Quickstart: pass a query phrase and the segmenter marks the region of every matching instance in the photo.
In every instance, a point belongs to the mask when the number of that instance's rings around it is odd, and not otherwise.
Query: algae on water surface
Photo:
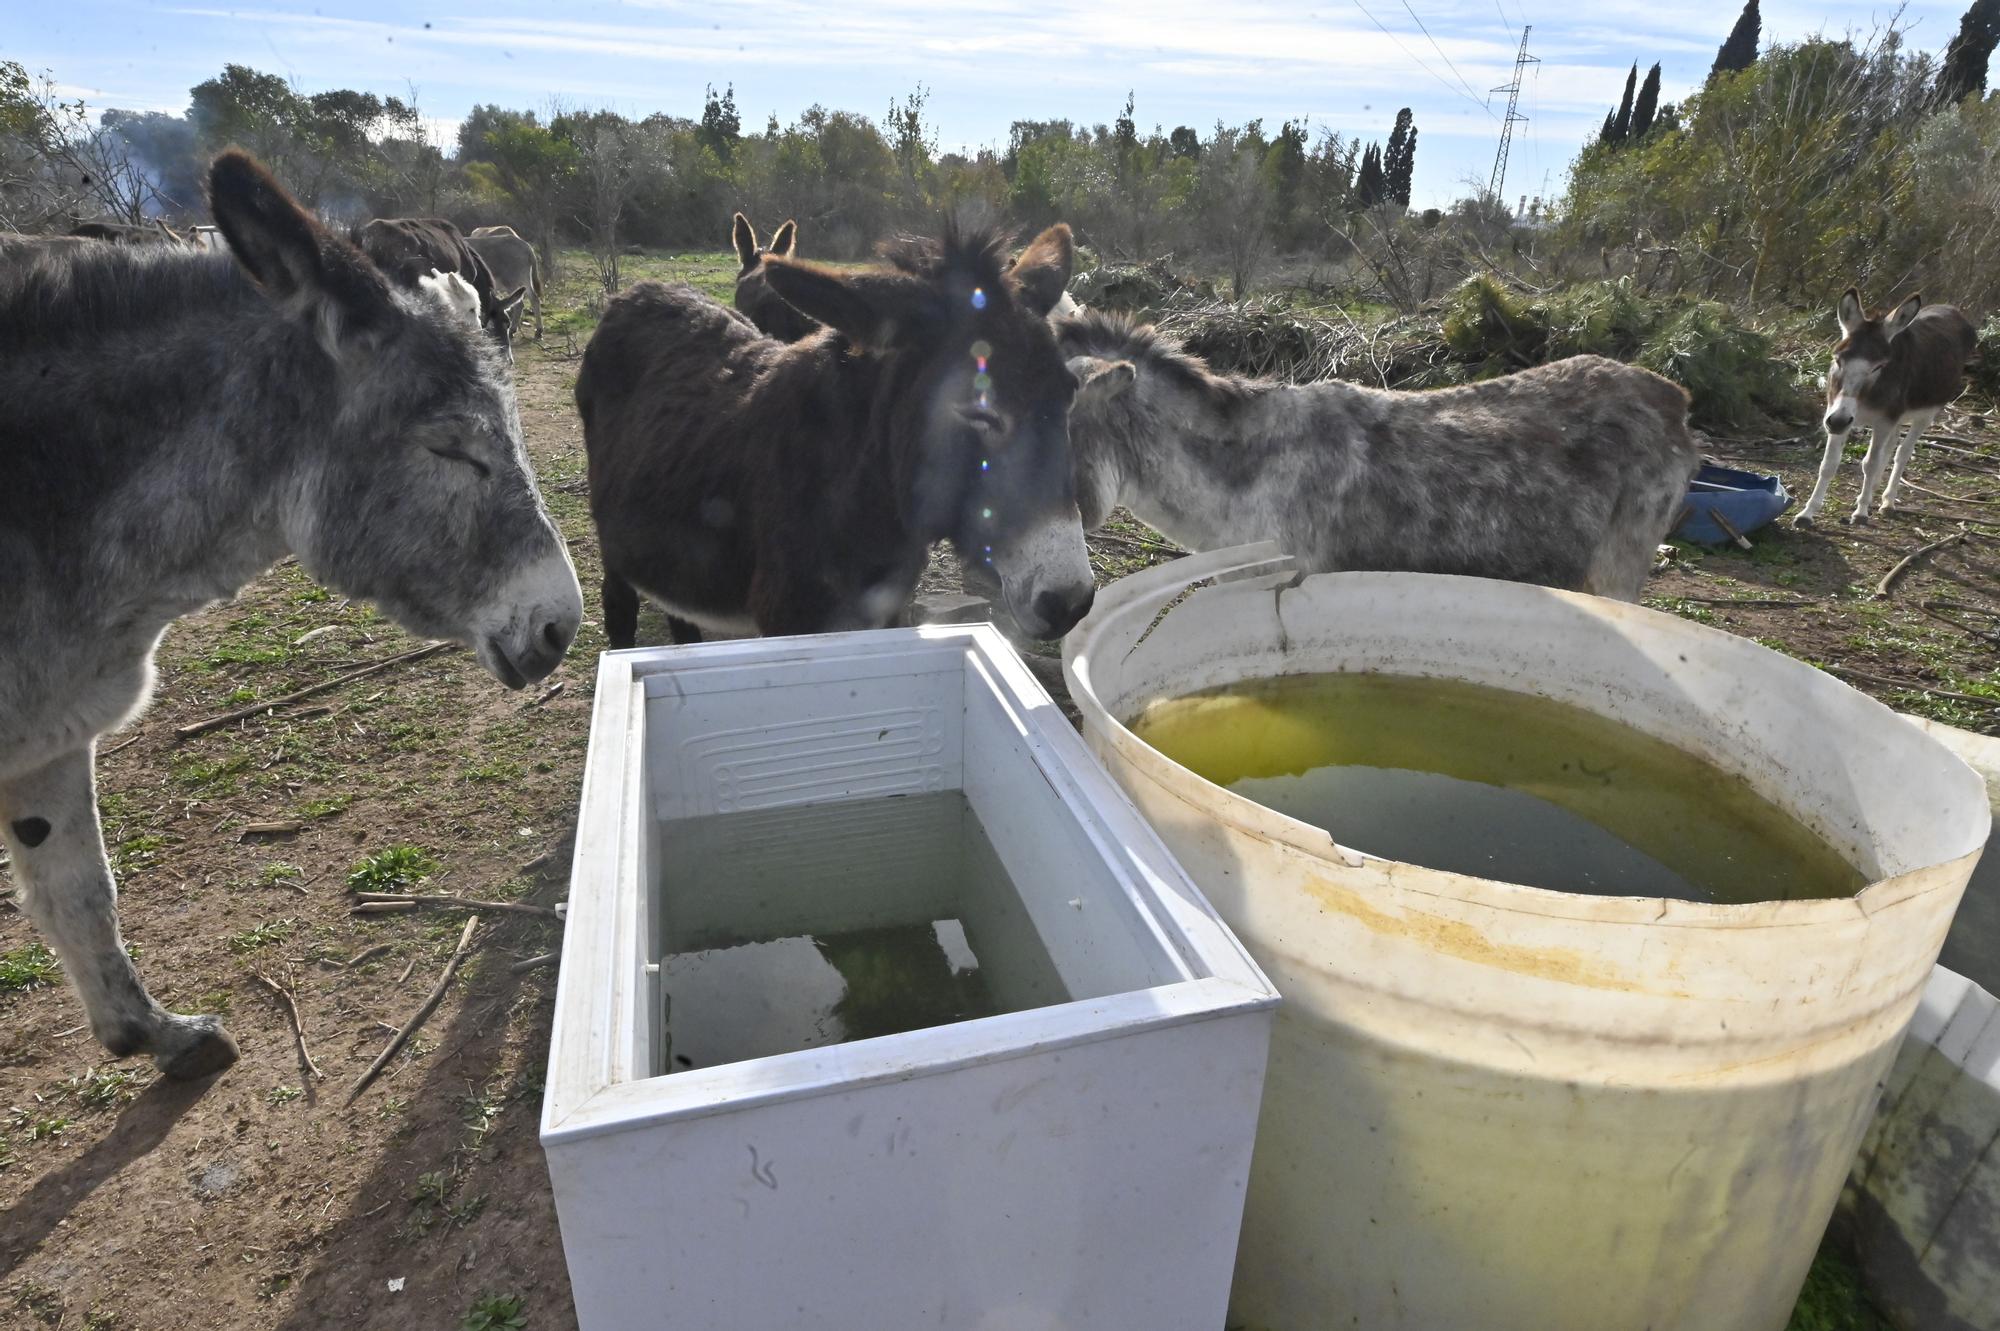
[[[1341,844],[1372,854],[1438,869],[1571,892],[1732,902],[1848,896],[1865,886],[1865,878],[1815,835],[1741,781],[1664,742],[1583,710],[1532,696],[1455,681],[1364,673],[1332,673],[1260,679],[1152,704],[1130,724],[1142,739],[1197,774],[1280,812],[1327,829]]]

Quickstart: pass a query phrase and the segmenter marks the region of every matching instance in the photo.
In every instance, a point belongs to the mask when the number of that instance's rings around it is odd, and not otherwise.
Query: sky
[[[1504,196],[1559,193],[1566,165],[1618,100],[1629,65],[1663,62],[1663,101],[1697,88],[1740,10],[1740,0],[1311,0],[1184,3],[1180,0],[1099,0],[1073,7],[994,0],[971,7],[885,0],[849,4],[772,0],[733,5],[652,0],[571,4],[506,0],[348,0],[337,6],[296,0],[232,10],[216,3],[121,0],[0,0],[0,56],[46,71],[93,106],[185,111],[188,88],[234,62],[288,77],[307,93],[340,86],[416,98],[447,144],[474,103],[541,109],[553,104],[698,116],[705,84],[732,85],[746,131],[760,131],[771,112],[787,123],[813,103],[883,117],[890,102],[922,84],[945,151],[1003,145],[1016,118],[1109,123],[1132,91],[1142,127],[1305,119],[1345,135],[1385,140],[1399,107],[1411,106],[1420,132],[1412,203],[1438,207],[1487,184],[1506,98],[1523,24],[1532,24],[1525,78]],[[1870,30],[1898,11],[1895,4],[1780,0],[1762,5],[1764,41]],[[1968,0],[1914,1],[1900,8],[1910,47],[1942,50]]]

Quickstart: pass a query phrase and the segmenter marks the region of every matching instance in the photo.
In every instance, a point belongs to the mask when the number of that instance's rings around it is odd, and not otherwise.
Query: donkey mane
[[[1012,231],[990,225],[965,229],[953,218],[946,218],[941,239],[903,235],[878,246],[879,257],[900,271],[927,280],[935,281],[957,276],[983,288],[1000,289],[1007,269],[1006,254],[1014,238]]]
[[[1200,358],[1184,350],[1178,340],[1149,324],[1144,324],[1122,314],[1087,309],[1057,322],[1056,334],[1066,356],[1086,355],[1113,361],[1132,360],[1142,372],[1157,374],[1180,386],[1200,393],[1215,409],[1224,410],[1278,384],[1218,374]]]
[[[92,341],[142,325],[184,318],[191,310],[255,298],[255,285],[230,255],[168,248],[93,245],[28,249],[0,260],[0,349],[15,351],[47,350],[53,345]]]

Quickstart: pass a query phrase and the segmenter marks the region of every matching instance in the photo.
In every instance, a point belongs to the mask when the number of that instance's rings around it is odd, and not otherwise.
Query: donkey
[[[1334,381],[1297,385],[1218,375],[1146,326],[1091,312],[1058,325],[1058,338],[1080,383],[1070,422],[1084,523],[1094,528],[1118,505],[1193,551],[1273,539],[1307,571],[1376,570],[1452,573],[1540,584],[1625,600],[1638,599],[1659,543],[1677,515],[1700,459],[1687,425],[1688,395],[1657,374],[1586,355],[1473,385],[1425,392],[1394,392]]]
[[[820,322],[796,309],[777,292],[766,278],[762,260],[768,255],[784,258],[796,257],[797,221],[788,219],[772,236],[768,246],[760,246],[753,226],[744,214],[738,211],[733,217],[732,238],[741,265],[733,300],[735,308],[748,317],[760,331],[783,342],[796,342],[819,330]]]
[[[373,219],[351,231],[348,239],[395,283],[413,291],[432,272],[456,273],[469,282],[479,297],[481,327],[511,363],[512,332],[527,288],[521,284],[503,294],[491,270],[454,223],[442,218]]]
[[[543,312],[544,283],[539,258],[533,245],[522,237],[510,226],[502,225],[476,228],[468,234],[466,243],[487,265],[497,286],[503,290],[521,286],[532,300],[535,320],[535,338],[539,342],[544,335]],[[517,337],[523,318],[523,306],[517,302],[510,309],[510,332]]]
[[[1061,294],[1073,260],[1070,231],[1060,224],[1044,232],[1008,267],[1001,237],[947,227],[942,243],[891,250],[891,265],[849,274],[774,255],[760,259],[768,282],[783,299],[827,327],[790,345],[760,334],[742,316],[687,288],[642,282],[610,302],[585,354],[575,393],[584,426],[591,503],[603,553],[605,624],[612,647],[632,645],[641,590],[678,618],[676,641],[696,641],[701,630],[785,634],[886,626],[907,606],[931,544],[946,537],[992,561],[1015,619],[1035,637],[1060,637],[1087,611],[1095,591],[1076,506],[1066,418],[1074,388],[1045,317]]]
[[[1904,471],[1921,436],[1944,406],[1958,397],[1965,385],[1965,368],[1977,350],[1978,334],[1962,311],[1949,305],[1923,305],[1919,294],[1912,294],[1891,312],[1864,311],[1857,288],[1848,288],[1836,309],[1841,332],[1826,380],[1826,447],[1811,497],[1794,520],[1793,526],[1811,526],[1821,511],[1839,466],[1848,434],[1858,425],[1871,431],[1870,443],[1862,465],[1861,489],[1849,523],[1867,524],[1872,500],[1886,465],[1890,472],[1881,499],[1881,511],[1888,511],[1900,497]]]
[[[60,954],[96,1037],[114,1057],[146,1052],[170,1078],[199,1078],[233,1063],[237,1047],[215,1017],[170,1015],[148,994],[123,946],[92,787],[95,740],[144,710],[157,642],[174,619],[227,596],[288,552],[327,586],[373,601],[414,632],[464,641],[502,684],[519,689],[557,666],[580,626],[582,597],[562,539],[545,511],[525,454],[512,392],[496,351],[426,294],[396,291],[360,253],[328,232],[247,155],[231,149],[211,165],[210,202],[231,254],[93,244],[19,251],[0,264],[0,709],[0,828],[24,912]]]

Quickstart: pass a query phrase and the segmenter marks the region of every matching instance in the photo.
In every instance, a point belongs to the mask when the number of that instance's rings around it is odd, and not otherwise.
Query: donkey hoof
[[[179,1081],[194,1081],[216,1074],[234,1064],[239,1059],[239,1050],[235,1041],[214,1017],[180,1018],[175,1049],[155,1054],[155,1064],[167,1078]]]
[[[1801,513],[1792,519],[1790,526],[1795,529],[1805,529],[1809,530],[1815,528],[1817,524],[1814,515]]]

